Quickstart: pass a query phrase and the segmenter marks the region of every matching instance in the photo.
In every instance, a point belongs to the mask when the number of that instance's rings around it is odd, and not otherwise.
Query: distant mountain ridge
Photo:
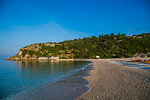
[[[43,43],[35,43],[20,49],[20,51],[16,55],[9,58],[7,58],[12,60],[15,59],[36,59],[39,57],[43,57],[58,56],[59,58],[66,59],[73,58],[71,59],[80,58],[94,58],[97,56],[99,56],[101,58],[111,58],[130,57],[136,53],[149,53],[150,51],[150,33],[138,34],[140,35],[127,36],[124,34],[122,34],[118,33],[118,35],[114,35],[112,32],[110,35],[99,35],[99,37],[94,37],[96,36],[91,37],[87,37],[82,39],[79,38],[79,39],[70,40],[57,43],[53,42]]]

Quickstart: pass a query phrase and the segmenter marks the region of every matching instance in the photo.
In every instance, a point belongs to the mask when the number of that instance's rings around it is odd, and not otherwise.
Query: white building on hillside
[[[98,59],[101,57],[97,56],[95,57]]]
[[[40,57],[37,59],[42,60],[48,60],[48,57]]]

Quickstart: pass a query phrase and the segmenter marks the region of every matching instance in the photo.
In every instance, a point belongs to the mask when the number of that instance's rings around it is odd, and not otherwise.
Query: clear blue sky
[[[125,33],[128,35],[138,34],[141,33],[150,32],[150,0],[0,0],[0,56],[8,56],[16,54],[19,50],[21,48],[25,46],[33,43],[46,42],[57,42],[70,39],[87,37],[88,36],[94,36],[92,35],[98,36],[98,34],[107,33]]]

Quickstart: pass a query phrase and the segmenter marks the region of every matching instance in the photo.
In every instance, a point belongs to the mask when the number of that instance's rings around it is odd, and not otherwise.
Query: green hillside
[[[99,37],[94,37],[96,36],[90,37],[86,37],[88,38],[70,40],[57,43],[50,43],[52,42],[44,43],[38,43],[27,46],[21,49],[20,49],[19,53],[15,56],[13,57],[26,58],[35,58],[43,56],[58,56],[61,58],[95,58],[95,56],[100,56],[100,58],[111,58],[130,57],[136,53],[149,53],[150,51],[150,33],[141,34],[132,36],[126,36],[125,34],[121,34],[115,35],[113,33],[109,35],[99,35]]]

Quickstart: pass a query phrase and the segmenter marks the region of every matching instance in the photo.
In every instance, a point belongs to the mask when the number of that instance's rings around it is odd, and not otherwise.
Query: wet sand
[[[86,86],[90,87],[90,91],[89,91],[86,93],[77,98],[77,100],[150,100],[150,72],[146,70],[136,68],[132,68],[118,64],[109,61],[114,59],[104,60],[100,59],[98,60],[91,60],[93,61],[93,65],[92,65],[94,69],[88,73],[92,75],[90,76],[85,77],[90,83],[90,84]],[[125,60],[130,60],[128,59],[122,59]],[[117,60],[116,58],[115,60]],[[118,60],[120,60],[119,58]]]

